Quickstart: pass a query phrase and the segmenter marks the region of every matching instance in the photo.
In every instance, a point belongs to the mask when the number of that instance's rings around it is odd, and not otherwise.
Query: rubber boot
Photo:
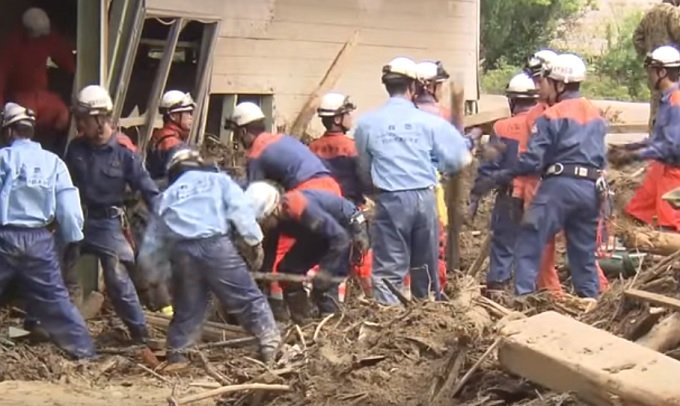
[[[302,286],[302,284],[297,284],[289,283],[283,290],[284,301],[288,307],[292,321],[297,324],[303,324],[311,319],[311,308],[307,293]]]
[[[288,322],[291,318],[287,308],[286,304],[283,299],[279,299],[270,297],[269,296],[268,301],[273,314],[276,321],[284,323]]]
[[[317,307],[319,312],[319,316],[323,318],[323,317],[340,312],[338,293],[338,285],[324,291],[315,287],[311,293],[311,300]]]

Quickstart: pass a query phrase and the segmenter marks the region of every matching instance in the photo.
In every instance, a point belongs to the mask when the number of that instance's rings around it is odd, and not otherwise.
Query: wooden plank
[[[305,129],[314,115],[319,98],[333,87],[343,73],[349,63],[353,51],[359,40],[359,32],[355,31],[343,47],[338,53],[337,57],[334,59],[323,77],[316,88],[298,114],[291,127],[290,134],[300,137],[303,135]]]
[[[484,111],[477,114],[465,116],[464,121],[465,127],[467,128],[476,126],[480,126],[484,124],[491,123],[504,118],[510,117],[510,113],[508,108],[499,108],[492,110]]]
[[[376,18],[380,18],[384,13],[409,15],[413,18],[431,17],[435,15],[455,15],[455,9],[462,6],[471,5],[476,6],[478,0],[420,0],[416,2],[412,0],[400,0],[356,1],[352,2],[348,1],[332,1],[320,2],[317,0],[279,0],[277,3],[277,8],[287,5],[311,6],[322,4],[328,13],[340,12],[344,9],[360,9],[366,13]]]
[[[648,123],[613,123],[608,126],[608,132],[616,134],[637,133],[645,133],[649,131]]]
[[[624,295],[628,297],[637,299],[674,310],[676,311],[680,311],[680,300],[662,295],[654,293],[636,289],[629,289],[624,291]]]
[[[474,3],[455,3],[449,13],[433,12],[429,13],[423,18],[414,17],[414,13],[394,13],[391,7],[382,12],[380,18],[376,18],[370,12],[357,8],[334,7],[330,13],[328,6],[317,3],[310,5],[288,4],[284,3],[275,8],[274,21],[306,23],[311,21],[325,25],[345,25],[365,27],[372,27],[378,29],[395,30],[399,27],[406,27],[414,32],[424,32],[457,33],[464,29],[471,31],[475,27],[464,27],[459,24],[461,20],[466,20],[477,11]]]
[[[677,383],[677,377],[680,373],[680,362],[649,349],[554,312],[546,312],[529,318],[510,322],[501,329],[503,339],[499,351],[499,361],[504,368],[515,374],[558,392],[571,392],[590,404],[597,405],[676,406],[680,405],[680,387]]]

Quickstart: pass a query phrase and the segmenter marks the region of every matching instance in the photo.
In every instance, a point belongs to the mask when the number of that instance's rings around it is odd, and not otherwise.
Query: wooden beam
[[[677,383],[677,377],[680,372],[680,362],[657,352],[554,312],[546,312],[529,318],[510,322],[501,329],[502,341],[499,350],[499,362],[507,370],[557,392],[571,392],[584,401],[595,406],[614,405],[656,406],[661,405],[680,406],[680,387]]]
[[[193,93],[197,104],[194,114],[194,122],[190,132],[189,139],[196,144],[200,144],[202,142],[207,119],[208,104],[211,84],[214,53],[220,28],[220,22],[211,22],[204,26],[200,49],[195,88]]]
[[[499,108],[494,110],[484,111],[476,114],[470,115],[464,117],[464,125],[466,128],[484,125],[485,124],[492,123],[501,119],[510,117],[510,114],[508,108]]]
[[[341,76],[349,62],[353,51],[358,44],[359,36],[359,31],[354,31],[351,37],[341,48],[314,91],[310,95],[291,126],[289,133],[297,137],[302,137],[317,108],[318,100],[322,95],[330,90],[337,82]]]
[[[463,220],[463,215],[462,202],[464,198],[464,186],[465,168],[456,174],[449,176],[445,186],[445,196],[448,220],[447,233],[446,263],[448,272],[452,272],[460,268],[460,241],[459,236],[461,231]],[[464,118],[464,108],[465,102],[463,82],[462,78],[456,78],[451,84],[451,123],[462,133],[465,127]]]
[[[154,124],[159,114],[158,110],[161,98],[169,76],[175,51],[181,32],[186,24],[185,20],[181,18],[176,18],[168,32],[164,48],[162,57],[159,63],[149,95],[144,126],[141,135],[141,139],[138,140],[139,151],[142,156],[146,156],[146,147],[154,129]]]
[[[649,129],[648,123],[615,123],[608,126],[608,132],[617,134],[634,133],[648,133]]]
[[[662,295],[641,290],[635,289],[629,289],[624,291],[624,295],[631,298],[637,299],[670,309],[677,311],[680,311],[680,300]]]

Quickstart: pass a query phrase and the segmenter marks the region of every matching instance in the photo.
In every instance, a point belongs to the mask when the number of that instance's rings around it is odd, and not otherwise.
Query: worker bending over
[[[93,84],[82,89],[78,95],[73,111],[77,129],[81,136],[75,138],[69,146],[65,159],[75,183],[79,189],[85,210],[85,238],[81,249],[98,257],[101,262],[107,292],[116,312],[127,326],[133,341],[144,342],[148,335],[143,311],[130,275],[134,277],[138,289],[144,293],[149,291],[144,279],[134,267],[134,254],[124,207],[124,196],[127,187],[140,192],[149,210],[160,192],[144,167],[141,158],[122,143],[129,142],[114,131],[112,120],[112,102],[107,90]],[[77,284],[76,272],[72,269],[68,274],[67,283]],[[168,303],[162,303],[158,307],[164,307]]]
[[[264,296],[249,273],[246,264],[235,248],[229,236],[232,226],[252,251],[261,251],[262,233],[256,221],[254,209],[240,187],[226,174],[220,171],[213,165],[206,165],[196,151],[180,150],[174,154],[167,167],[169,186],[161,195],[144,238],[139,256],[140,267],[149,275],[150,284],[155,285],[164,280],[157,265],[170,259],[172,264],[173,300],[174,314],[168,330],[168,363],[178,363],[186,360],[181,351],[193,344],[200,336],[209,300],[209,291],[214,294],[231,315],[235,316],[243,328],[258,339],[262,359],[267,363],[273,359],[281,340],[272,312]]]
[[[187,147],[187,141],[193,122],[193,112],[195,108],[195,103],[190,94],[175,90],[170,90],[163,95],[160,104],[159,109],[163,119],[163,127],[154,131],[147,147],[146,167],[153,179],[157,181],[166,177],[166,168],[170,158],[176,151]]]
[[[382,280],[387,279],[396,289],[401,289],[405,275],[411,274],[411,292],[415,298],[441,297],[438,275],[438,227],[434,188],[437,183],[436,171],[432,164],[432,156],[437,159],[439,171],[447,174],[454,173],[471,163],[472,157],[462,136],[451,124],[441,118],[417,109],[412,102],[416,89],[417,74],[415,62],[407,58],[396,58],[383,68],[382,79],[390,98],[384,106],[375,111],[368,113],[359,120],[355,133],[355,139],[359,156],[359,170],[365,190],[374,195],[376,206],[375,218],[372,228],[373,268],[372,272],[374,296],[380,303],[387,305],[399,304],[398,299]]]
[[[349,200],[330,192],[310,189],[289,191],[281,195],[275,187],[265,182],[256,182],[249,185],[246,194],[256,208],[256,214],[261,224],[275,225],[296,240],[279,264],[278,271],[283,274],[305,275],[308,270],[318,265],[320,269],[313,282],[311,297],[318,309],[321,317],[338,312],[337,282],[329,282],[331,278],[340,279],[348,275],[350,254],[350,246],[363,254],[368,248],[369,242],[367,225],[363,215]],[[293,321],[302,325],[312,314],[307,295],[301,282],[284,282],[284,290]]]
[[[680,230],[680,218],[668,202],[661,199],[664,194],[680,186],[680,92],[678,82],[680,67],[680,54],[676,48],[669,46],[662,46],[653,51],[645,60],[645,66],[651,86],[661,91],[661,98],[651,135],[643,141],[611,148],[609,159],[613,165],[625,165],[637,161],[650,160],[644,180],[624,210],[627,214],[646,224],[663,227],[675,231]]]
[[[543,178],[530,206],[524,215],[515,250],[516,266],[515,290],[521,296],[535,291],[541,258],[545,245],[558,231],[564,230],[567,242],[567,253],[575,290],[578,295],[587,298],[596,298],[600,290],[595,257],[597,228],[603,199],[608,190],[602,172],[606,164],[605,147],[606,123],[595,106],[579,94],[580,83],[585,80],[586,68],[582,60],[573,54],[561,54],[543,68],[543,76],[547,79],[549,107],[536,120],[527,151],[519,156],[518,163],[511,168],[493,172],[489,176],[497,186],[519,176],[543,172]]]
[[[63,281],[53,235],[47,228],[53,221],[57,222],[59,235],[69,247],[65,255],[71,255],[73,245],[82,239],[83,216],[77,189],[73,186],[65,163],[51,152],[43,150],[39,144],[31,140],[34,134],[35,117],[32,111],[13,103],[7,103],[4,108],[1,125],[3,141],[9,146],[0,150],[0,208],[0,296],[11,280],[17,278],[20,291],[26,300],[26,311],[41,324],[55,342],[70,355],[76,358],[89,358],[95,355],[94,346],[84,321],[77,308],[71,302]]]
[[[492,137],[490,143],[501,152],[493,159],[481,163],[478,168],[478,174],[471,191],[468,213],[472,219],[475,215],[480,201],[485,191],[479,189],[485,177],[494,171],[511,168],[516,164],[519,153],[525,151],[532,129],[527,113],[537,104],[538,92],[533,80],[523,72],[513,77],[506,88],[506,93],[512,117],[500,120],[494,124]],[[505,286],[510,283],[514,272],[514,251],[517,234],[523,211],[522,179],[518,177],[508,183],[499,185],[496,191],[496,196],[491,219],[491,230],[490,261],[486,285],[487,293],[505,290]]]
[[[232,115],[226,122],[226,127],[234,131],[234,138],[245,148],[247,155],[246,169],[248,182],[270,180],[282,186],[286,191],[311,189],[328,191],[338,196],[341,196],[341,188],[321,160],[296,138],[286,135],[266,132],[265,117],[259,106],[250,102],[243,102],[236,106]],[[268,233],[265,248],[266,257],[264,269],[277,272],[278,264],[295,242],[290,236],[277,232]],[[288,294],[277,284],[271,284],[270,298],[277,318],[285,318],[285,313],[282,308],[280,298]]]
[[[76,68],[74,48],[58,33],[51,29],[50,20],[45,11],[39,8],[30,8],[22,15],[22,26],[10,33],[0,49],[0,101],[14,101],[36,112],[36,128],[38,139],[46,147],[54,152],[63,153],[69,121],[69,112],[67,106],[58,95],[48,89],[48,58],[52,59],[58,66],[73,76]]]

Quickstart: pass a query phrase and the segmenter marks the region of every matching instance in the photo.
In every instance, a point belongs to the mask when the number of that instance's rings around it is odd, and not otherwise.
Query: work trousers
[[[172,266],[173,299],[174,315],[169,327],[167,341],[170,361],[176,360],[181,350],[190,346],[199,338],[209,302],[209,292],[213,293],[230,315],[234,316],[242,327],[257,338],[261,347],[276,348],[280,342],[280,335],[271,310],[267,301],[250,274],[245,263],[227,235],[184,241],[177,243],[171,258]]]
[[[437,300],[441,297],[440,286],[438,275],[439,227],[437,217],[435,194],[432,188],[380,193],[376,196],[375,218],[371,228],[373,255],[373,268],[372,272],[374,297],[381,303],[387,305],[399,304],[398,298],[391,292],[382,279],[388,280],[395,288],[401,290],[405,276],[410,274],[412,296],[419,299],[429,298],[432,293]]]
[[[487,283],[503,283],[507,282],[512,278],[514,269],[514,250],[521,218],[522,214],[522,200],[511,196],[505,193],[499,193],[496,197],[492,213],[491,224],[492,235],[490,249],[490,262],[489,271],[487,275]]]
[[[19,288],[26,301],[28,313],[39,322],[62,349],[75,358],[87,358],[95,355],[95,349],[85,323],[77,308],[71,302],[63,282],[54,242],[52,234],[45,228],[32,229],[11,227],[0,228],[0,296],[12,278],[17,278]]]
[[[517,294],[522,295],[536,291],[536,283],[546,245],[560,230],[564,231],[567,243],[567,251],[574,287],[578,295],[584,297],[597,297],[600,290],[595,254],[598,217],[600,213],[600,199],[596,190],[595,182],[587,179],[578,179],[561,176],[545,178],[541,183],[535,196],[522,221],[515,250],[516,270],[515,286]]]
[[[661,198],[666,193],[680,187],[680,168],[672,166],[656,161],[651,161],[648,165],[645,177],[635,194],[625,208],[626,213],[635,218],[647,224],[651,225],[656,221],[657,226],[665,227],[676,231],[680,231],[680,216],[677,211],[667,202]]]

